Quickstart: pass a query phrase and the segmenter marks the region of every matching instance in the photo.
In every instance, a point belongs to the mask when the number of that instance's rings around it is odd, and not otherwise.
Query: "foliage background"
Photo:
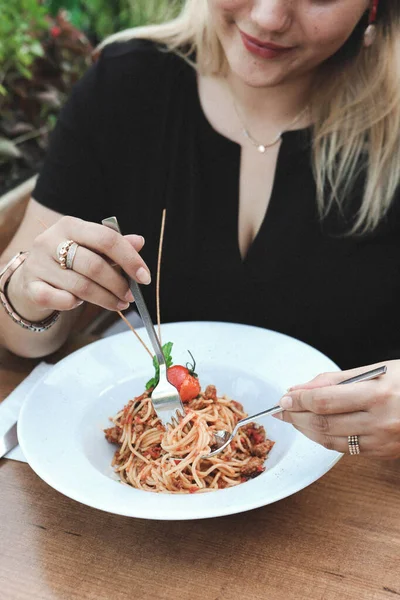
[[[67,9],[70,14],[71,21],[75,26],[84,31],[88,31],[95,35],[97,41],[117,31],[150,23],[158,23],[173,17],[182,5],[182,0],[47,0],[45,4],[51,14],[55,15],[61,9]]]
[[[183,0],[0,0],[0,196],[39,170],[43,161],[51,132],[61,108],[75,83],[92,62],[93,48],[105,37],[117,31],[146,24],[162,22],[175,16],[183,4]]]

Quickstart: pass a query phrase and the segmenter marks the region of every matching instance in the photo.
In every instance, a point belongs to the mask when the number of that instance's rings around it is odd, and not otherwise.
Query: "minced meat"
[[[105,436],[107,440],[109,443],[118,444],[121,436],[122,430],[119,426],[115,426],[104,430]]]
[[[247,478],[251,478],[257,476],[265,470],[263,466],[264,460],[260,458],[256,457],[252,457],[246,465],[242,467],[240,472],[243,477]]]
[[[266,440],[266,441],[261,443],[254,446],[252,450],[252,455],[261,458],[265,459],[268,454],[272,448],[274,444],[275,443],[270,440]]]

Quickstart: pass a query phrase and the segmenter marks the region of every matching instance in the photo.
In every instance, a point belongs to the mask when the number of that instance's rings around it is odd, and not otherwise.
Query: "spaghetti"
[[[142,490],[156,492],[183,493],[205,492],[234,486],[257,476],[265,470],[264,462],[274,443],[266,438],[264,427],[252,423],[240,429],[229,446],[217,456],[205,459],[201,457],[210,452],[213,444],[213,432],[222,429],[232,431],[238,421],[247,416],[241,404],[224,396],[218,398],[215,386],[210,385],[194,399],[185,404],[185,415],[176,427],[164,428],[154,411],[150,398],[151,390],[132,400],[112,419],[114,426],[105,430],[106,440],[119,446],[116,452],[112,463],[122,482]]]

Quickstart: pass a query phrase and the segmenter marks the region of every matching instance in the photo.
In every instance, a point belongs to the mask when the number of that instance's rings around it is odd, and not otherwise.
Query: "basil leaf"
[[[166,364],[167,369],[172,366],[173,362],[172,356],[172,352],[173,342],[166,342],[162,347],[163,353],[165,358]],[[153,378],[149,380],[146,384],[146,390],[156,386],[159,380],[159,363],[155,355],[153,358],[153,365],[155,370],[155,374]]]

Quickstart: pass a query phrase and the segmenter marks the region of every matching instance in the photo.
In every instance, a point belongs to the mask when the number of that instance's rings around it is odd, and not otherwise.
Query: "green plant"
[[[60,11],[67,11],[69,21],[75,26],[82,29],[86,22],[82,4],[81,0],[44,0],[44,3],[47,9],[49,15],[56,17]]]
[[[62,8],[68,11],[69,17],[73,24],[94,38],[94,41],[99,41],[111,34],[126,28],[161,22],[176,15],[182,4],[183,0],[47,0],[47,6],[50,13],[54,15]]]
[[[8,187],[36,171],[41,162],[48,143],[49,134],[53,127],[60,109],[74,84],[91,63],[92,46],[84,35],[69,23],[61,11],[54,20],[46,17],[45,7],[38,4],[37,0],[16,0],[5,7],[2,6],[0,15],[1,57],[0,135],[0,188]],[[21,14],[25,17],[21,21]]]
[[[0,0],[0,195],[39,169],[48,145],[49,135],[57,119],[58,114],[73,85],[91,63],[93,46],[108,35],[125,28],[158,22],[174,16],[184,0]]]
[[[37,58],[43,56],[43,49],[38,39],[48,27],[45,8],[38,4],[37,0],[15,0],[11,2],[4,2],[0,4],[0,95],[5,96],[7,92],[4,82],[11,70],[14,77],[22,76],[28,78],[32,77],[30,68]]]

